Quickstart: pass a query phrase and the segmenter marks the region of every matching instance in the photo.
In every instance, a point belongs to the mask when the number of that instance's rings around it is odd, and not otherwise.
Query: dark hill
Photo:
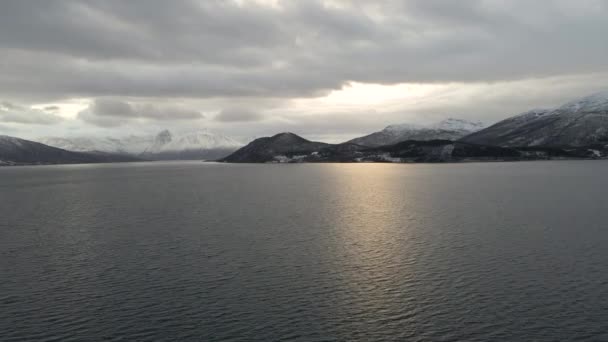
[[[293,133],[281,133],[271,137],[267,137],[256,139],[228,156],[219,161],[239,163],[260,163],[276,161],[280,161],[282,157],[291,158],[301,155],[309,155],[322,149],[333,145],[323,143],[310,141],[299,136]]]

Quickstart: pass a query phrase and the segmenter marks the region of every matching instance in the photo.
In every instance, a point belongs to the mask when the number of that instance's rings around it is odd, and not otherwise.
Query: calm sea
[[[186,162],[0,168],[0,341],[607,341],[608,333],[608,162],[598,161],[397,165],[375,164],[238,165]]]

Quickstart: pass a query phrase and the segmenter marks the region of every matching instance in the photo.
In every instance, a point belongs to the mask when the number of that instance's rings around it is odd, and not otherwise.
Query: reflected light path
[[[395,185],[407,172],[416,173],[416,166],[377,164],[332,164],[327,167],[328,173],[335,173],[336,180],[332,185],[332,192],[335,196],[332,201],[334,215],[331,224],[335,235],[333,260],[335,268],[341,270],[342,287],[349,290],[343,294],[344,305],[339,307],[348,307],[349,315],[338,314],[342,316],[359,317],[361,325],[381,323],[391,325],[403,324],[415,308],[408,306],[408,294],[403,291],[409,280],[404,278],[410,277],[415,270],[412,266],[416,261],[413,253],[408,253],[411,244],[415,243],[412,234],[408,233],[410,221],[415,220],[414,214],[407,214],[416,199],[408,197],[410,193]],[[401,312],[400,316],[395,316],[394,312]]]

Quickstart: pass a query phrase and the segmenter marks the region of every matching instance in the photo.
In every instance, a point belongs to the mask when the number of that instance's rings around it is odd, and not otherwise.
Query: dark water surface
[[[592,161],[544,162],[431,165],[354,164],[288,165],[232,165],[195,162],[0,168],[0,341],[537,341],[608,341],[608,162]]]

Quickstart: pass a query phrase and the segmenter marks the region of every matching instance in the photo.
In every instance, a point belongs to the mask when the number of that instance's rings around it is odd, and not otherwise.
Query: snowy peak
[[[170,143],[172,140],[172,135],[169,130],[164,130],[159,133],[158,134],[155,139],[155,143],[162,145]]]
[[[569,102],[555,109],[539,110],[533,110],[508,118],[497,123],[492,126],[463,138],[462,141],[480,144],[508,147],[537,146],[572,146],[577,147],[608,143],[608,90]]]
[[[160,132],[159,132],[154,139],[154,141],[151,146],[150,146],[143,152],[146,153],[152,153],[160,151],[162,151],[164,147],[172,142],[172,135],[169,130],[164,130]]]

